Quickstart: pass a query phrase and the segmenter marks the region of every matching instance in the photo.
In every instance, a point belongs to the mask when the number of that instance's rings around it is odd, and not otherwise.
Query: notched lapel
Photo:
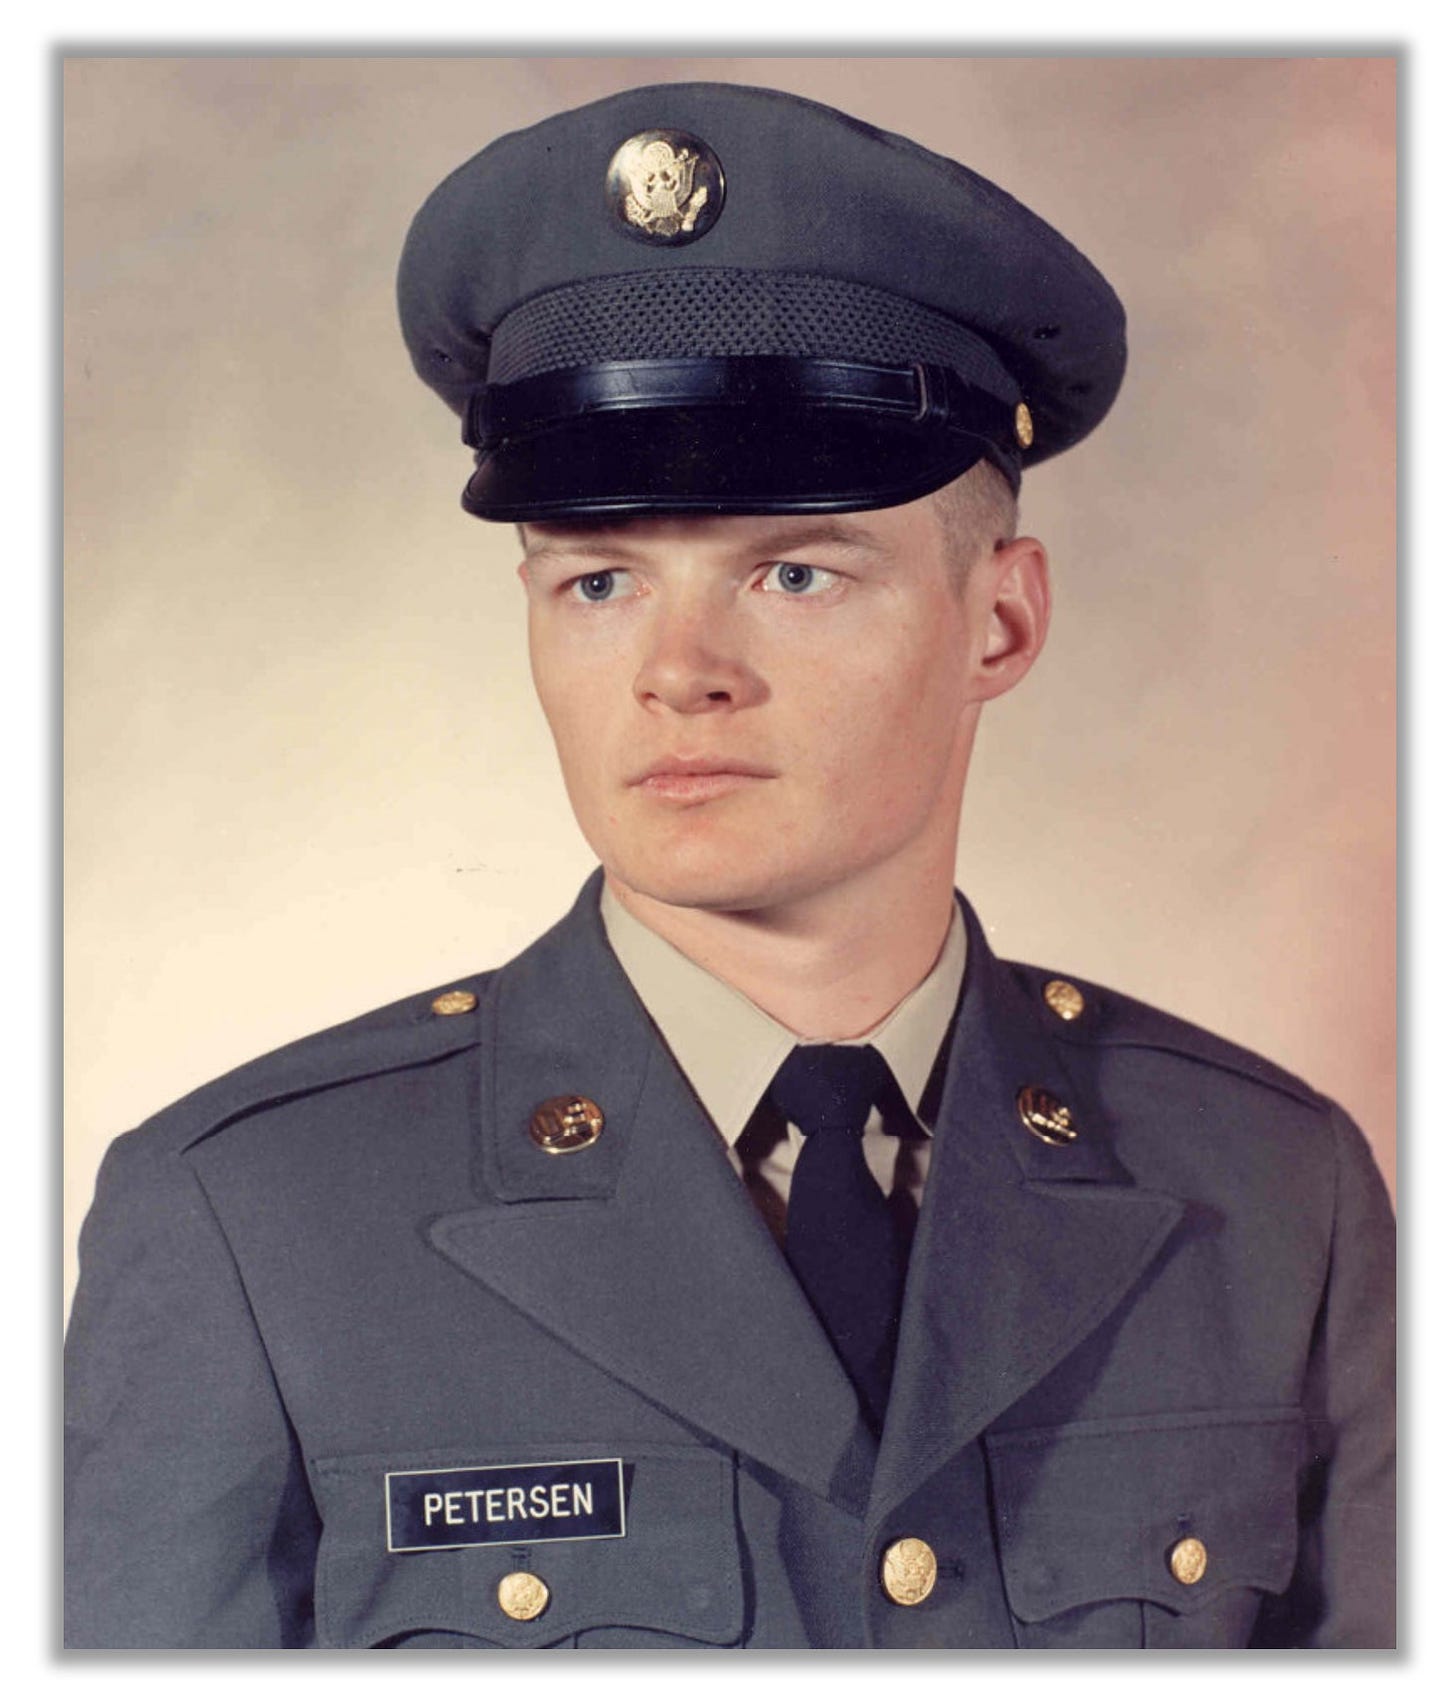
[[[927,1189],[914,1245],[892,1394],[871,1498],[871,1519],[884,1515],[1053,1369],[1111,1313],[1155,1257],[1185,1209],[1179,1200],[1136,1188],[1118,1161],[1092,1094],[1069,1075],[1036,1007],[990,951],[969,908],[965,906],[970,942],[966,989],[954,1033]],[[1043,1143],[1024,1126],[1016,1108],[1017,1093],[1025,1086],[1045,1087],[1072,1110],[1078,1136],[1064,1147]]]
[[[599,921],[600,876],[593,878],[566,920],[494,979],[483,1018],[481,1170],[492,1203],[435,1220],[428,1235],[441,1253],[576,1352],[689,1424],[847,1508],[860,1511],[867,1497],[873,1450],[850,1384],[777,1247],[728,1161],[724,1147],[648,1019],[609,947]],[[603,1109],[605,1127],[598,1143],[575,1154],[544,1154],[527,1136],[527,1122],[536,1103],[561,1093],[589,1096]]]

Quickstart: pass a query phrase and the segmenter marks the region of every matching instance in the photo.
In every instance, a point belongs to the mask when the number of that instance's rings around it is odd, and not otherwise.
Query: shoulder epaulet
[[[181,1153],[247,1114],[340,1084],[421,1064],[480,1045],[479,1012],[491,974],[486,973],[399,1000],[275,1049],[203,1085],[154,1116],[142,1128],[170,1152]]]
[[[1079,1046],[1141,1048],[1172,1053],[1240,1077],[1297,1100],[1315,1109],[1325,1109],[1330,1102],[1307,1082],[1256,1053],[1185,1020],[1087,980],[1044,968],[1016,962],[1004,966],[1036,1001],[1048,1028],[1057,1040]]]

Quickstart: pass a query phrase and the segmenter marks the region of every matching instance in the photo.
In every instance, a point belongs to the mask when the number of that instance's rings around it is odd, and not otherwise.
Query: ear
[[[1008,691],[1028,672],[1044,644],[1050,622],[1051,594],[1047,553],[1036,538],[1020,537],[1001,544],[973,568],[967,589],[972,605],[978,647],[972,656],[972,697],[978,701],[987,701]]]

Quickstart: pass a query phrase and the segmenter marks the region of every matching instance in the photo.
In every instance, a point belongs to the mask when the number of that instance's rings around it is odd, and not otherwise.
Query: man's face
[[[824,517],[664,517],[612,523],[531,524],[524,528],[532,669],[579,825],[609,874],[631,891],[673,905],[733,911],[769,909],[844,887],[892,863],[951,854],[979,700],[975,679],[990,601],[975,577],[951,572],[937,515],[928,499],[883,511]]]

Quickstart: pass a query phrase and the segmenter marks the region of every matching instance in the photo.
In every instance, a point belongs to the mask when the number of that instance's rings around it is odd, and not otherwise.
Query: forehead
[[[816,551],[886,560],[920,555],[939,538],[928,499],[892,508],[846,514],[734,516],[653,516],[614,520],[591,519],[526,522],[519,530],[528,555],[566,554],[596,556],[648,555],[685,551],[707,555],[774,557],[790,553]]]

